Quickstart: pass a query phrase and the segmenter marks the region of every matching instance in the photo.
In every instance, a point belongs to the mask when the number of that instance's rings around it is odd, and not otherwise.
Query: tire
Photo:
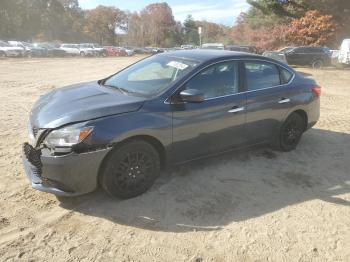
[[[324,65],[324,62],[321,60],[317,60],[313,61],[312,65],[313,69],[322,69]]]
[[[280,131],[274,144],[273,145],[274,148],[280,151],[288,152],[294,150],[297,146],[301,139],[302,135],[305,130],[305,121],[303,117],[296,113],[292,113],[292,114],[288,116],[288,117],[282,125]]]
[[[6,53],[1,51],[0,54],[0,58],[5,58],[6,57]]]
[[[80,52],[80,56],[83,57],[85,57],[85,52]]]
[[[147,191],[158,177],[160,172],[160,158],[158,153],[154,147],[145,141],[140,140],[136,140],[124,144],[114,150],[108,155],[103,164],[99,178],[101,186],[109,195],[122,199],[127,199],[135,197]]]

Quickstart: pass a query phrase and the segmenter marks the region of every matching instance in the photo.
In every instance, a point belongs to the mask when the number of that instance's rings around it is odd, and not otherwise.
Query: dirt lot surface
[[[60,201],[54,196],[31,189],[23,171],[20,157],[21,143],[27,140],[27,120],[30,109],[35,100],[50,89],[73,83],[102,78],[129,64],[139,58],[71,59],[12,59],[0,61],[0,261],[89,261],[93,260],[108,261],[350,261],[350,70],[323,70],[299,69],[315,78],[323,88],[321,119],[316,126],[305,134],[298,149],[289,153],[279,153],[263,147],[239,151],[165,171],[160,179],[150,191],[135,199],[124,201],[112,200],[100,190],[85,196]]]

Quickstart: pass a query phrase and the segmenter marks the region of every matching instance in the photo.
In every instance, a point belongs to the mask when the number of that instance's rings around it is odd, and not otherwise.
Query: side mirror
[[[195,103],[200,103],[204,101],[204,95],[200,90],[194,89],[187,89],[180,92],[180,96],[182,100],[182,101],[186,102]]]

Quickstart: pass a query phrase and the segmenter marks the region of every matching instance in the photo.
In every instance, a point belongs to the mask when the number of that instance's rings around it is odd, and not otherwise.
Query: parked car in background
[[[135,53],[134,48],[127,46],[125,47],[123,47],[125,51],[127,54],[127,56],[133,56]]]
[[[344,39],[342,43],[341,47],[339,51],[339,55],[338,57],[339,63],[346,65],[350,65],[350,39]]]
[[[171,164],[177,164],[227,151],[239,147],[260,144],[270,144],[282,151],[290,151],[296,148],[304,132],[317,123],[320,111],[320,96],[321,90],[314,80],[304,77],[288,66],[272,59],[256,55],[226,51],[196,50],[185,50],[151,56],[136,63],[113,75],[100,80],[73,85],[60,89],[56,89],[40,97],[31,110],[29,121],[30,142],[23,145],[22,159],[27,176],[35,189],[63,196],[75,196],[93,191],[100,184],[109,195],[125,199],[137,196],[148,190],[159,176],[161,167]]]
[[[321,47],[300,46],[302,47],[297,47],[284,51],[288,64],[295,65],[307,66],[311,66],[316,69],[320,69],[324,66],[330,65],[331,61],[331,59],[329,55],[326,50],[322,47]]]
[[[263,56],[271,58],[286,64],[288,64],[288,62],[287,62],[285,54],[277,51],[267,51],[263,53]]]
[[[31,43],[23,42],[23,44],[27,49],[29,51],[27,55],[27,56],[32,57],[32,56],[37,57],[42,57],[46,55],[46,51],[45,48],[40,47],[36,46]]]
[[[29,57],[44,57],[46,54],[46,52],[44,48],[36,46],[35,47],[32,43],[22,42],[26,49],[26,55]]]
[[[182,50],[191,50],[189,49],[184,49],[180,47],[174,47],[170,48],[163,48],[163,51],[166,52],[172,52]]]
[[[225,49],[231,51],[235,51],[251,53],[257,53],[257,48],[255,46],[239,45],[229,45],[228,47],[227,45]]]
[[[33,45],[36,47],[42,48],[44,53],[45,53],[45,56],[54,57],[62,57],[66,56],[67,53],[63,50],[56,46],[55,44],[51,43],[34,43]]]
[[[95,52],[95,55],[103,57],[107,56],[107,52],[106,49],[99,44],[95,43],[92,43],[91,45]]]
[[[201,49],[207,49],[220,50],[224,50],[224,45],[221,43],[204,43],[206,44],[202,44]]]
[[[60,49],[64,50],[67,54],[67,55],[76,56],[80,55],[80,50],[78,45],[76,44],[67,44],[65,43],[60,45]]]
[[[80,56],[97,56],[98,54],[98,52],[94,50],[93,46],[92,44],[84,43],[85,44],[80,44],[78,45],[80,52],[79,51]]]
[[[135,47],[134,50],[135,54],[145,54],[146,52],[145,48],[137,47]]]
[[[106,54],[109,56],[127,56],[127,53],[124,48],[112,46],[105,46],[104,49],[106,50]]]
[[[23,51],[22,56],[28,56],[29,50],[29,49],[24,46],[22,42],[18,41],[7,41],[8,44],[14,47],[18,47],[22,49]]]
[[[196,47],[193,45],[181,45],[180,48],[183,49],[187,50],[189,49],[193,49]]]
[[[162,53],[165,51],[161,49],[156,47],[145,47],[145,53],[148,54],[155,54]]]
[[[11,46],[10,44],[5,42],[6,41],[0,41],[0,57],[19,57],[24,55],[25,53],[25,52],[24,48],[15,46]]]

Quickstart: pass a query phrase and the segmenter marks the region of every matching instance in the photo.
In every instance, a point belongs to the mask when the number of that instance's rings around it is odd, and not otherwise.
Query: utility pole
[[[202,27],[198,27],[198,31],[200,44],[200,48],[202,45],[202,38],[201,40],[202,33]]]

